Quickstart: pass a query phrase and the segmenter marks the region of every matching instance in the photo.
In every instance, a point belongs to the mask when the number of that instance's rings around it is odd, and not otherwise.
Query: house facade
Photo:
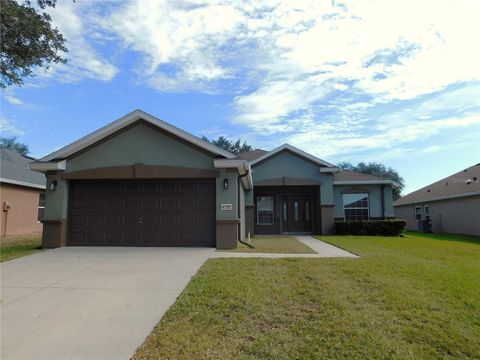
[[[209,246],[223,249],[236,248],[238,240],[257,234],[272,234],[307,233],[330,234],[334,231],[334,221],[393,218],[392,187],[397,185],[391,180],[341,170],[329,163],[290,145],[286,144],[271,151],[257,150],[236,156],[144,112],[138,110],[31,164],[31,168],[47,174],[47,186],[43,241],[45,247],[85,245],[131,246]]]
[[[396,216],[407,221],[407,229],[423,231],[423,221],[429,222],[429,231],[436,233],[445,233],[475,235],[480,236],[480,163],[470,167],[409,194],[396,201],[394,205]]]
[[[1,206],[0,233],[3,238],[16,235],[27,235],[42,232],[42,224],[40,221],[43,215],[43,207],[45,191],[45,184],[46,180],[44,175],[29,169],[29,164],[33,159],[10,150],[0,149],[1,160],[0,163],[0,202]]]

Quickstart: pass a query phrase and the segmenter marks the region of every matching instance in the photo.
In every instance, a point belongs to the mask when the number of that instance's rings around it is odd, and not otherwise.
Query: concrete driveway
[[[149,333],[185,287],[191,278],[208,257],[212,256],[214,249],[200,248],[135,248],[113,247],[65,247],[6,262],[1,265],[1,359],[128,359]]]

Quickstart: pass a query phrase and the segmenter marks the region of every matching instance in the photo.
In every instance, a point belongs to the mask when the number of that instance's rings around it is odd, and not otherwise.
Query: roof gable
[[[230,159],[235,158],[235,155],[228,152],[193,135],[153,116],[141,110],[136,110],[119,119],[91,133],[68,145],[38,160],[44,162],[53,160],[66,158],[90,146],[124,128],[134,123],[142,120],[197,146],[213,154]]]
[[[335,167],[334,165],[316,157],[297,148],[288,144],[284,144],[256,158],[250,162],[252,166],[259,163],[264,161],[273,156],[281,152],[285,151],[289,151],[296,155],[300,157],[308,160],[320,166],[327,167]]]

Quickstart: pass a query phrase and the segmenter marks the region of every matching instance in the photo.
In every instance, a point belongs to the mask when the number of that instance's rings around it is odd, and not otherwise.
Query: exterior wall
[[[265,235],[274,234],[280,234],[284,232],[282,225],[282,197],[286,195],[301,195],[310,196],[311,200],[311,209],[312,227],[311,232],[316,233],[322,233],[320,217],[321,211],[318,204],[319,194],[319,186],[261,186],[255,188],[255,196],[274,196],[274,221],[273,225],[257,225],[256,213],[254,211],[254,228],[255,234],[261,234]]]
[[[344,219],[343,198],[343,193],[369,193],[369,212],[370,218],[376,218],[380,219],[386,217],[394,217],[392,191],[391,186],[384,186],[382,190],[382,185],[364,185],[358,186],[336,185],[333,187],[334,207],[334,215],[336,219]],[[382,192],[383,190],[384,208],[385,213],[382,213]]]
[[[395,213],[397,217],[407,221],[407,230],[418,230],[417,223],[415,219],[415,207],[429,205],[430,218],[432,222],[432,231],[435,233],[445,233],[475,235],[480,236],[480,223],[479,219],[480,209],[480,196],[470,196],[467,197],[438,201],[400,206],[395,206]]]
[[[214,170],[213,156],[169,136],[148,125],[140,123],[100,143],[94,147],[73,157],[67,161],[67,172],[96,168],[129,165],[140,163],[147,165],[160,165],[193,168],[210,169]]]
[[[37,219],[38,213],[39,197],[43,190],[2,183],[0,185],[0,203],[2,207],[0,227],[0,233],[2,236],[19,235],[23,235],[35,233],[40,233],[42,230],[42,224]],[[8,201],[12,205],[11,209],[7,211],[3,211],[3,201]]]
[[[57,190],[46,192],[45,222],[49,226],[44,233],[43,246],[48,247],[64,246],[68,230],[67,214],[68,210],[68,189],[69,181],[61,177],[79,171],[125,166],[132,166],[138,164],[157,166],[166,166],[216,171],[213,161],[215,156],[144,123],[139,123],[117,133],[78,153],[67,159],[66,171],[47,173],[47,189],[52,181],[57,181]],[[239,231],[238,188],[238,174],[236,170],[227,170],[223,169],[217,172],[216,185],[217,247],[226,248],[231,246],[236,247]],[[232,210],[225,211],[219,208],[222,203],[232,204]],[[224,179],[228,179],[230,188],[224,189],[223,184]]]
[[[240,221],[240,239],[244,241],[246,234],[246,218],[245,197],[245,191],[243,187],[239,184],[238,188],[239,190],[239,199],[238,206],[240,214],[239,213]]]
[[[333,192],[333,179],[332,175],[327,173],[323,174],[319,171],[320,167],[319,165],[296,155],[288,151],[283,151],[253,166],[252,174],[254,185],[260,181],[277,178],[290,177],[312,180],[320,184],[314,192],[316,207],[312,210],[315,210],[315,226],[313,231],[317,233],[327,234],[331,234],[333,230],[333,211],[323,210],[325,206],[330,208],[334,205]],[[307,187],[303,185],[295,187],[301,189]]]

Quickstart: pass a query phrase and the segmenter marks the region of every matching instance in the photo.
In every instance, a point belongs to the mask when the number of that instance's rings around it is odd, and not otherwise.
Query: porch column
[[[320,187],[320,199],[321,221],[321,231],[322,235],[329,235],[334,234],[334,210],[333,189],[333,185],[332,176],[324,177],[324,178]]]

